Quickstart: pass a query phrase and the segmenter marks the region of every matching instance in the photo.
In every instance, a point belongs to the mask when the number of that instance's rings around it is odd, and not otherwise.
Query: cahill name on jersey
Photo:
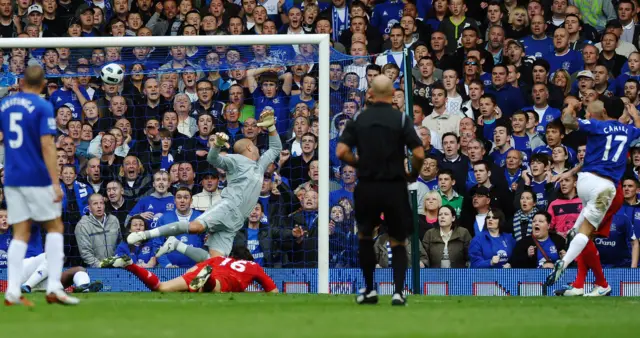
[[[626,157],[631,143],[640,136],[640,130],[632,126],[626,125],[614,120],[602,121],[592,119],[590,120],[578,120],[580,130],[587,132],[588,136],[583,171],[592,173],[609,178],[617,185],[625,172],[626,162]]]
[[[5,157],[5,185],[14,187],[29,186],[35,187],[48,186],[52,184],[51,180],[42,155],[41,135],[56,135],[56,125],[52,104],[37,95],[28,93],[19,93],[3,99],[0,105],[0,130],[4,135]]]

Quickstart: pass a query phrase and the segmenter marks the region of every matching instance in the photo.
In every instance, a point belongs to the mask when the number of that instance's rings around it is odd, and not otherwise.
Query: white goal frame
[[[75,37],[53,38],[0,38],[0,48],[4,49],[15,48],[91,48],[117,47],[135,47],[140,46],[163,47],[179,46],[250,45],[258,44],[275,45],[318,44],[318,61],[319,121],[319,142],[318,146],[319,170],[319,187],[318,207],[319,211],[318,230],[318,269],[317,292],[323,294],[329,294],[329,177],[330,173],[329,166],[330,107],[329,78],[330,52],[330,36],[326,34],[302,34],[300,35],[254,35],[228,36],[222,35],[200,36],[161,36],[139,37],[95,37],[79,38]]]

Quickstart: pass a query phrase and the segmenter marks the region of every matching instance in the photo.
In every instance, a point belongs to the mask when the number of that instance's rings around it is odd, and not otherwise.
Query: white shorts
[[[594,226],[597,231],[616,194],[616,187],[613,182],[609,180],[588,172],[583,172],[578,174],[577,189],[577,193],[581,200],[583,207],[577,220],[574,226],[579,227],[582,222],[586,219]]]
[[[30,278],[32,274],[36,272],[38,268],[41,264],[46,264],[46,257],[44,253],[37,256],[24,259],[23,264],[23,273],[21,279],[21,284],[23,284]]]
[[[61,216],[62,210],[61,203],[53,203],[54,197],[54,190],[53,186],[48,186],[44,187],[5,187],[4,191],[8,209],[8,223],[12,225],[28,220],[32,220],[38,222],[50,221],[56,219]]]

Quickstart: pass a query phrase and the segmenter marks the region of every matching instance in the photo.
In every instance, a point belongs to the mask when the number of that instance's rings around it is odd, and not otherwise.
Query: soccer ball
[[[124,75],[124,71],[120,65],[112,63],[103,67],[101,71],[101,78],[104,83],[114,85],[120,84],[122,82]]]

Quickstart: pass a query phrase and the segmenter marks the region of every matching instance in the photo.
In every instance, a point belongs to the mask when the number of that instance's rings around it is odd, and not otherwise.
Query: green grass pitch
[[[77,337],[98,338],[102,337],[143,338],[171,337],[186,338],[197,337],[234,338],[238,337],[283,338],[320,337],[324,338],[347,337],[523,337],[541,338],[560,337],[613,337],[618,338],[636,336],[640,300],[628,298],[608,298],[587,299],[583,298],[461,297],[410,297],[408,307],[390,307],[390,297],[381,297],[381,302],[374,306],[357,306],[351,296],[264,294],[196,294],[100,293],[80,296],[83,302],[77,307],[65,307],[45,304],[44,294],[32,294],[27,297],[36,302],[36,308],[4,307],[0,312],[0,337],[72,338]]]

